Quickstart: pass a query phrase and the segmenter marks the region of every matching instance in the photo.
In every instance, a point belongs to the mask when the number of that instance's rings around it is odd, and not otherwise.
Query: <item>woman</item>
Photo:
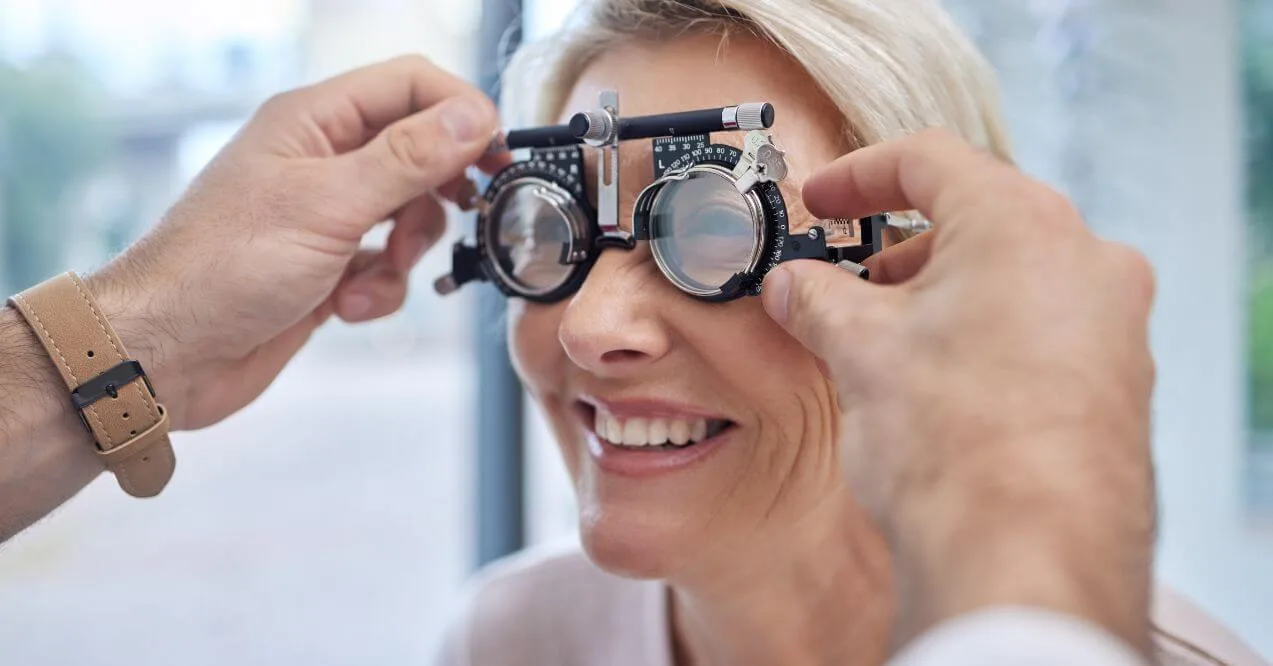
[[[529,554],[496,566],[482,577],[466,615],[450,635],[443,664],[490,664],[880,664],[889,653],[894,584],[886,545],[855,504],[838,471],[838,428],[856,406],[841,405],[815,359],[768,318],[755,298],[713,305],[688,298],[660,275],[646,249],[604,252],[575,296],[552,306],[510,301],[510,348],[518,373],[549,419],[577,493],[583,553]],[[779,110],[772,134],[788,156],[790,175],[782,186],[796,231],[814,221],[800,203],[800,185],[816,168],[855,148],[931,126],[945,126],[1004,158],[1009,158],[990,69],[937,5],[919,0],[601,0],[591,3],[580,25],[519,56],[506,80],[544,84],[529,100],[510,87],[505,98],[511,110],[538,109],[533,124],[563,122],[577,111],[593,107],[601,89],[616,88],[626,116],[766,100]],[[621,168],[620,210],[628,211],[638,192],[652,181],[648,149],[634,141]],[[1192,650],[1163,635],[1164,649]]]

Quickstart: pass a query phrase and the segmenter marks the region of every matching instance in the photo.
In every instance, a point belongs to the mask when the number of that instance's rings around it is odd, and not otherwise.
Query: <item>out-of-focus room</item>
[[[503,337],[503,301],[488,284],[441,300],[431,284],[451,267],[448,251],[433,251],[421,261],[402,312],[366,325],[327,324],[261,399],[222,424],[173,437],[180,456],[176,479],[160,500],[134,501],[103,477],[53,515],[0,549],[0,662],[17,666],[126,663],[132,665],[427,664],[468,577],[481,565],[528,546],[576,538],[573,493],[547,426],[511,370]],[[1157,574],[1273,659],[1273,0],[945,0],[999,73],[1015,148],[1021,168],[1070,195],[1098,234],[1137,246],[1156,266],[1159,292],[1151,333],[1159,371],[1154,426],[1162,518]],[[574,0],[0,0],[0,292],[11,294],[67,267],[89,271],[145,232],[264,100],[284,90],[403,53],[418,53],[491,91],[512,44],[546,35],[569,16]],[[472,233],[472,217],[454,210],[445,245]],[[144,643],[118,623],[145,624]]]

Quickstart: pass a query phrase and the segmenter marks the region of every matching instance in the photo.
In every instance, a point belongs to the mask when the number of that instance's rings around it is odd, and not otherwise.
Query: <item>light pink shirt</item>
[[[522,553],[487,568],[471,585],[458,621],[449,629],[436,666],[673,666],[666,586],[660,582],[630,580],[607,574],[594,567],[576,547],[541,549]],[[1094,666],[1136,666],[1136,658],[1122,644],[1090,625],[1052,614],[1026,609],[996,609],[950,622],[919,639],[893,661],[894,666],[988,666],[1029,664],[1090,664]],[[1162,666],[1270,666],[1228,631],[1178,595],[1160,589],[1155,610],[1156,641]]]

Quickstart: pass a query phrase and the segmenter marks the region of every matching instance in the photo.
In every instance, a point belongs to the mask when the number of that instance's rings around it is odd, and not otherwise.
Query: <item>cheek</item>
[[[703,518],[738,537],[779,531],[817,510],[839,487],[837,434],[840,422],[835,393],[818,368],[816,358],[765,314],[758,299],[745,299],[728,307],[704,312],[702,324],[687,330],[708,331],[712,334],[694,334],[692,346],[710,371],[704,374],[731,403],[747,434],[717,481],[722,501],[703,504]]]
[[[560,448],[567,470],[572,478],[578,478],[580,461],[576,427],[568,402],[562,398],[567,382],[569,361],[559,341],[558,334],[564,304],[537,305],[514,300],[509,302],[507,331],[512,363],[524,386],[536,401],[554,432],[556,443]]]
[[[511,298],[508,308],[508,336],[511,360],[518,375],[531,393],[542,400],[544,396],[559,392],[563,380],[566,357],[557,337],[564,305],[535,305]]]
[[[733,389],[761,428],[765,442],[758,453],[765,457],[785,455],[779,449],[816,447],[822,450],[831,439],[838,420],[837,400],[832,386],[819,368],[819,360],[767,316],[758,299],[746,299],[724,319],[702,329],[716,332],[711,339],[703,339],[696,345],[720,374],[722,384]],[[740,331],[735,335],[720,335],[719,331]]]

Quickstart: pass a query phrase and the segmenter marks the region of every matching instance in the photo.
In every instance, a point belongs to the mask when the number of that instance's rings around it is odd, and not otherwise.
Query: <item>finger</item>
[[[489,102],[462,97],[453,97],[417,114],[392,124],[364,147],[335,159],[341,180],[366,188],[363,196],[369,207],[364,213],[366,219],[384,219],[407,203],[462,175],[465,169],[479,158],[485,150],[489,135],[495,125],[495,113]]]
[[[931,255],[933,242],[938,232],[934,231],[918,235],[903,241],[867,258],[863,263],[870,270],[870,279],[872,283],[885,285],[902,283],[912,279],[927,263]]]
[[[453,180],[439,188],[436,193],[442,198],[455,204],[462,210],[468,211],[474,207],[480,195],[479,189],[473,178],[467,175]],[[494,175],[509,165],[513,162],[511,154],[507,152],[486,153],[478,160],[475,166],[482,172],[490,176]]]
[[[471,84],[439,68],[422,56],[414,55],[401,57],[360,68],[279,96],[268,103],[265,111],[276,109],[286,116],[312,120],[327,138],[337,155],[364,145],[386,127],[447,99],[461,96],[486,101],[486,96]]]
[[[513,162],[512,154],[506,150],[501,152],[485,154],[477,163],[478,168],[488,175],[493,175]]]
[[[820,171],[807,181],[803,189],[804,203],[813,215],[823,218],[841,217],[858,218],[889,211],[918,210],[929,219],[949,225],[953,223],[960,203],[998,195],[1011,188],[1028,186],[1033,182],[1014,168],[975,148],[960,138],[943,131],[931,130],[902,139],[860,149],[840,158]],[[1000,223],[1005,220],[992,219],[986,221]]]
[[[404,206],[394,218],[394,226],[388,237],[384,251],[391,267],[405,276],[417,264],[420,259],[444,234],[446,226],[446,213],[441,204],[431,195],[425,194]]]
[[[817,261],[792,261],[781,265],[769,273],[762,288],[763,305],[770,316],[815,355],[829,363],[832,375],[849,370],[856,364],[853,351],[862,349],[871,342],[887,336],[883,329],[889,325],[892,302],[888,293],[829,263]]]
[[[453,203],[462,210],[467,211],[472,209],[479,195],[475,184],[466,174],[444,184],[437,189],[435,193],[439,198]]]
[[[334,311],[341,319],[351,324],[368,321],[391,314],[399,309],[405,301],[407,286],[405,274],[392,267],[388,254],[381,251],[364,250],[359,252],[351,262],[345,277],[337,287],[333,295]]]

